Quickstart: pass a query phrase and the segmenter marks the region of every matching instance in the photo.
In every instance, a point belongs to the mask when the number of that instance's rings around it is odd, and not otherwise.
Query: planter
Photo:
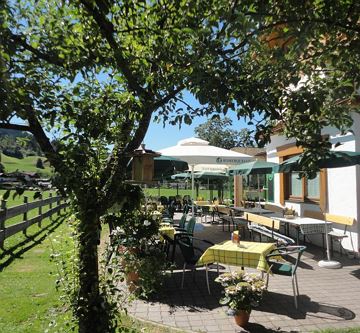
[[[127,272],[125,279],[126,277],[126,283],[130,292],[134,292],[138,289],[139,275],[137,272],[129,272],[128,274]]]
[[[238,326],[242,327],[246,327],[246,326],[248,323],[250,316],[250,312],[248,312],[244,310],[237,310],[235,314],[234,315],[235,321]]]

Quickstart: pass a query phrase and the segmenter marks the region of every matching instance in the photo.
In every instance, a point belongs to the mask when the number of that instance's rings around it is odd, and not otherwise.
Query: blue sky
[[[167,123],[164,129],[162,122],[158,124],[153,122],[152,122],[147,133],[145,137],[144,142],[147,148],[154,150],[158,150],[175,145],[176,145],[179,140],[195,136],[195,128],[201,124],[207,121],[208,118],[204,116],[205,117],[200,117],[194,118],[191,125],[182,124],[180,130],[178,125],[174,126]],[[232,112],[226,115],[233,120],[233,129],[239,130],[242,128],[247,127],[246,122],[237,119],[235,112]],[[199,106],[198,101],[189,93],[184,93],[184,100],[193,107],[195,108]],[[179,104],[180,108],[182,106]]]

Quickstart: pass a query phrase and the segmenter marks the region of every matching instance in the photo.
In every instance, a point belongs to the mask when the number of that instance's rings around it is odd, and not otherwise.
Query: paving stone
[[[337,257],[343,263],[343,268],[338,270],[328,270],[318,267],[318,262],[323,256],[321,249],[309,245],[297,272],[300,290],[299,303],[299,309],[295,309],[292,287],[290,278],[276,275],[270,277],[269,289],[260,307],[253,310],[250,318],[251,332],[262,331],[266,328],[275,330],[279,327],[286,332],[310,332],[317,329],[355,327],[360,327],[360,290],[359,286],[360,264],[359,260],[351,260],[346,257]],[[221,296],[221,286],[213,281],[216,276],[216,272],[210,272],[210,281],[211,295],[209,295],[206,286],[204,270],[197,270],[195,281],[191,280],[191,274],[185,275],[185,288],[181,290],[182,262],[180,252],[177,252],[177,258],[176,262],[179,268],[166,278],[162,293],[158,294],[155,302],[136,301],[129,305],[129,313],[148,320],[161,322],[169,326],[174,326],[194,332],[208,332],[233,333],[241,331],[234,323],[234,319],[225,314],[226,307],[221,306],[218,302]],[[202,232],[198,232],[195,236],[204,239],[220,242],[229,238],[230,233],[222,232],[222,226],[207,224]],[[231,267],[233,272],[237,267]],[[256,270],[246,269],[251,272]]]

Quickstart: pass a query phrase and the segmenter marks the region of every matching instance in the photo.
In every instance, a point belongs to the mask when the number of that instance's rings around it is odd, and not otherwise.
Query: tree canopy
[[[305,148],[306,168],[313,171],[317,156],[326,154],[331,145],[321,134],[321,128],[333,125],[345,133],[352,124],[351,111],[358,111],[360,60],[359,29],[359,1],[342,0],[329,3],[319,0],[301,2],[276,0],[263,1],[195,0],[122,1],[100,0],[59,1],[53,0],[10,0],[0,2],[0,127],[28,131],[34,135],[47,159],[61,176],[62,186],[72,198],[79,223],[79,291],[76,295],[73,308],[78,319],[80,332],[110,332],[110,321],[99,286],[97,246],[101,217],[114,202],[125,199],[132,187],[126,183],[126,166],[133,152],[143,140],[153,114],[156,120],[172,124],[191,123],[193,116],[235,113],[254,126],[256,143],[263,145],[269,140],[272,129],[280,123],[286,136],[292,137]],[[193,94],[202,105],[194,109],[182,96],[185,89]],[[56,137],[56,147],[52,145],[48,134],[50,130]],[[110,143],[112,148],[110,158],[107,151]]]
[[[229,117],[221,118],[215,117],[196,127],[194,132],[202,139],[209,141],[210,145],[211,145],[227,149],[230,149],[234,147],[253,147],[253,140],[250,129],[244,128],[239,131],[231,128],[232,121]]]

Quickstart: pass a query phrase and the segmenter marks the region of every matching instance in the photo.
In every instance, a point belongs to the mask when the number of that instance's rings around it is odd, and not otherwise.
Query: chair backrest
[[[350,226],[354,224],[354,218],[350,217],[337,215],[325,213],[325,220],[328,222],[330,222],[344,225],[348,225]]]
[[[324,220],[324,214],[320,211],[314,211],[306,210],[303,212],[303,216],[306,217],[322,220]]]
[[[296,259],[295,264],[292,265],[292,274],[294,275],[300,262],[301,257],[305,250],[306,250],[306,246],[293,245],[289,245],[287,246],[283,246],[279,247],[271,252],[266,258],[267,258],[267,260],[272,257],[275,257],[280,255],[282,257],[292,254],[296,254]],[[268,261],[269,265],[272,263]]]
[[[306,246],[301,246],[291,245],[286,247],[286,251],[283,253],[284,255],[297,254],[295,263],[293,266],[292,273],[295,274],[300,261],[302,255],[306,249]],[[281,247],[280,250],[281,252]]]
[[[194,258],[195,254],[194,248],[192,243],[192,239],[191,237],[186,235],[181,235],[178,241],[178,242],[181,251],[184,258],[185,262],[189,262],[190,261]]]
[[[168,210],[168,214],[170,218],[173,218],[176,208],[175,205],[175,201],[171,201],[169,206],[168,207],[167,212]]]
[[[164,196],[161,196],[160,199],[160,203],[165,206],[168,205],[169,201],[168,203],[168,198]]]
[[[273,230],[279,230],[280,228],[280,221],[272,219],[268,217],[254,214],[245,212],[244,215],[245,219],[249,222],[256,223],[267,227],[272,229]]]
[[[180,228],[185,228],[186,218],[187,218],[187,214],[183,214],[180,220],[179,225]]]
[[[183,207],[183,214],[188,214],[188,213],[190,209],[190,207],[188,203],[185,203]]]
[[[194,217],[192,217],[189,221],[186,226],[186,231],[187,233],[192,235],[193,234],[196,222],[196,218]]]
[[[273,204],[265,203],[264,208],[264,209],[279,213],[283,213],[283,207]]]

